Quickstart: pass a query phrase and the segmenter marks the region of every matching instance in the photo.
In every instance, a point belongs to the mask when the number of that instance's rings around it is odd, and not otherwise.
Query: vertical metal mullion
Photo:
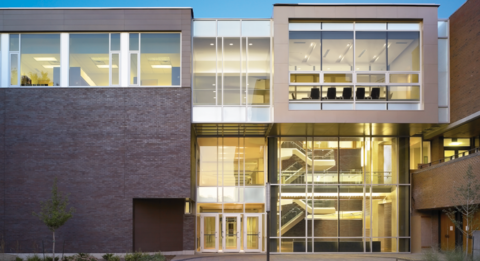
[[[218,22],[219,21],[215,20],[215,31],[216,29],[215,36],[215,41],[214,39],[215,47],[215,87],[215,103],[218,107],[219,94],[218,96],[218,83],[219,85],[218,78],[218,28]]]
[[[18,42],[18,47],[17,64],[18,67],[17,72],[17,80],[18,86],[21,86],[21,50],[22,52],[21,48],[22,44],[21,37],[22,39],[22,34],[17,34],[19,35]]]
[[[354,22],[353,25],[354,26],[353,37],[352,46],[351,46],[353,50],[353,69],[352,67],[353,75],[353,86],[352,91],[353,89],[353,94],[352,94],[354,98],[353,101],[353,109],[356,110],[356,97],[355,93],[357,82],[356,62],[356,22]]]
[[[240,71],[239,78],[240,76],[239,94],[239,105],[241,106],[243,101],[241,91],[242,93],[242,56],[243,58],[242,51],[242,43],[243,45],[242,36],[242,21],[240,18],[240,35],[239,39],[240,45],[239,43],[240,49],[239,47],[240,56],[240,60],[239,58],[240,64],[239,62]]]
[[[245,78],[245,121],[249,120],[248,119],[249,95],[248,94],[249,89],[248,78],[248,74],[249,52],[249,37],[246,37],[246,54],[245,67],[246,71]]]
[[[112,58],[111,41],[111,33],[107,34],[109,35],[109,55],[108,53],[109,57],[109,86],[112,86]]]
[[[141,70],[141,38],[142,34],[140,32],[139,35],[138,43],[137,66],[137,86],[141,86],[141,74],[140,76]]]

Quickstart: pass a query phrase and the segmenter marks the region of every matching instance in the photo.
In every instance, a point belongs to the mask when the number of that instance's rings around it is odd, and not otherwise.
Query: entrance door
[[[202,252],[218,252],[218,239],[219,235],[218,226],[218,214],[201,214],[201,248]]]
[[[262,248],[262,214],[245,214],[243,222],[244,222],[244,252],[261,252]]]
[[[240,218],[240,214],[223,214],[223,232],[222,230],[223,238],[223,252],[240,252],[240,229],[241,225],[240,224],[241,220]]]

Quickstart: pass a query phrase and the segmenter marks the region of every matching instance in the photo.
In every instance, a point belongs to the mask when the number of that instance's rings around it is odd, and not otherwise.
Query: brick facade
[[[478,24],[480,17],[480,1],[474,0],[469,0],[450,17],[450,71],[450,102],[451,122],[457,121],[476,112],[480,111],[480,103],[477,101],[480,96],[480,61],[478,57],[480,57],[480,48],[477,47],[480,40],[480,27]]]
[[[58,247],[66,240],[65,252],[124,252],[132,250],[133,238],[133,198],[187,198],[191,196],[190,143],[190,123],[191,113],[190,88],[85,88],[19,89],[0,89],[0,175],[0,188],[5,193],[0,193],[0,228],[7,247],[6,252],[16,252],[17,240],[22,252],[33,252],[34,241],[41,247],[41,240],[50,240],[51,234],[42,222],[32,216],[32,212],[40,210],[39,201],[49,198],[54,177],[58,178],[59,191],[70,194],[70,203],[76,210],[74,216],[58,232]],[[185,216],[184,231],[194,231],[194,222]],[[193,250],[193,244],[187,240],[185,244],[186,250]],[[190,235],[192,243],[194,238]]]
[[[461,202],[455,200],[455,188],[465,184],[464,176],[470,165],[472,168],[474,175],[479,173],[480,169],[480,154],[477,153],[444,163],[438,164],[425,169],[416,171],[412,176],[412,183],[413,187],[412,196],[412,207],[417,210],[444,208],[461,204]],[[480,177],[476,175],[479,182],[480,182]]]

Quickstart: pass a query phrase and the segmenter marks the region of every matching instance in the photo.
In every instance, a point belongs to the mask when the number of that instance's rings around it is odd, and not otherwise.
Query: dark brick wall
[[[480,103],[477,101],[480,96],[480,48],[478,48],[478,42],[480,42],[480,1],[476,0],[469,0],[450,17],[450,68],[451,72],[450,85],[450,102],[451,122],[454,122],[476,112],[480,111]]]
[[[59,191],[70,194],[70,203],[76,210],[74,216],[58,232],[58,241],[66,241],[65,252],[123,252],[132,250],[133,238],[133,198],[190,198],[190,114],[190,88],[56,88],[52,89],[0,89],[0,162],[1,185],[0,202],[0,226],[4,225],[3,234],[9,251],[19,242],[22,252],[31,252],[34,240],[39,244],[41,239],[49,239],[51,234],[41,222],[31,215],[33,211],[39,211],[39,201],[48,198],[54,177],[58,178]],[[186,227],[192,227],[191,220],[185,218]],[[193,246],[186,244],[186,250],[193,250]]]

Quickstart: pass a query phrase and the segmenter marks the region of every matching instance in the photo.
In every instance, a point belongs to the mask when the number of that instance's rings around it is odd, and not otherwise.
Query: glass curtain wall
[[[247,121],[268,121],[271,92],[271,42],[270,21],[228,20],[195,20],[194,25],[193,50],[193,89],[194,121],[196,120],[196,112],[202,112],[202,121],[208,121],[205,115],[220,115],[218,119],[213,116],[211,120],[218,121],[242,122]]]
[[[271,248],[283,252],[409,252],[409,184],[403,184],[398,180],[405,180],[404,176],[409,174],[407,170],[404,174],[399,172],[399,138],[384,137],[283,137],[278,139],[278,160],[277,182],[273,182],[271,189],[272,193]]]
[[[289,99],[293,102],[305,102],[322,101],[322,109],[390,109],[394,110],[406,107],[398,104],[409,102],[420,102],[420,56],[420,27],[418,23],[405,24],[399,23],[368,23],[364,22],[338,23],[292,21],[289,25],[289,66],[290,74],[296,76],[310,74],[312,79],[307,79],[290,81],[290,90]],[[344,105],[342,107],[334,106],[328,103],[358,103],[358,106]]]

